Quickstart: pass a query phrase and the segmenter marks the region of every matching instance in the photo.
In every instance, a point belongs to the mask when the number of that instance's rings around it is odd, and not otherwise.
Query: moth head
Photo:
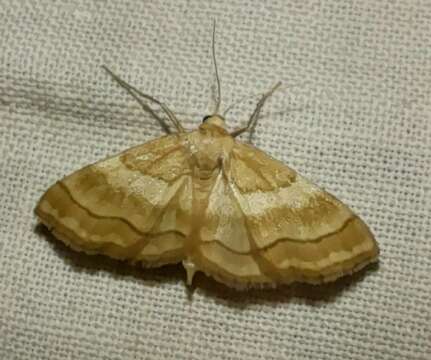
[[[216,126],[221,128],[224,129],[226,128],[225,120],[224,119],[221,115],[215,114],[213,115],[209,115],[205,116],[202,120],[202,125],[200,126]]]

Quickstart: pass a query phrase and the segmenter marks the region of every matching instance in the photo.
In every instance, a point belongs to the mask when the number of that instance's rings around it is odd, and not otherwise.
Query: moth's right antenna
[[[281,82],[279,82],[273,86],[268,92],[263,95],[257,104],[255,109],[251,116],[250,117],[248,122],[246,126],[242,128],[233,131],[230,135],[233,137],[239,136],[241,134],[253,128],[256,124],[258,117],[259,119],[260,112],[263,106],[266,101],[281,84]]]
[[[213,23],[212,44],[212,54],[215,72],[216,79],[217,85],[217,92],[218,96],[215,109],[213,113],[214,115],[218,114],[221,102],[221,86],[216,59],[215,48],[215,38],[216,26],[216,22],[215,18]]]
[[[222,116],[225,117],[234,107],[243,102],[250,99],[251,98],[259,96],[263,96],[265,94],[260,93],[258,94],[250,95],[246,95],[241,98],[237,101],[231,104],[223,111]]]

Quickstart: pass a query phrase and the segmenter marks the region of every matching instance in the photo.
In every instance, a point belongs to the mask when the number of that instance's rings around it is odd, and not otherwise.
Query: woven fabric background
[[[0,1],[0,359],[341,359],[430,359],[431,347],[431,7],[430,1],[338,1],[300,0],[250,1],[243,0],[203,1]],[[47,187],[64,175],[107,156],[162,135],[162,129],[100,68],[104,63],[136,87],[168,103],[190,128],[197,126],[213,105],[211,88],[214,84],[210,47],[213,18],[217,20],[217,50],[224,107],[249,95],[228,117],[231,127],[244,123],[252,111],[257,95],[281,79],[284,86],[268,103],[252,139],[257,146],[284,161],[349,204],[371,226],[381,247],[381,263],[353,277],[322,287],[293,286],[269,291],[236,292],[218,285],[203,276],[197,276],[195,290],[187,291],[181,266],[157,270],[145,270],[107,259],[75,253],[48,235],[38,224],[32,210]]]

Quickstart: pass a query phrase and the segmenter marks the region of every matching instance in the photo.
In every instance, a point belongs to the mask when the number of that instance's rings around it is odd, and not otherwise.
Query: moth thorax
[[[219,168],[208,169],[200,168],[195,168],[194,171],[195,178],[204,181],[210,181],[211,184],[212,182],[212,181],[218,174],[220,170]]]
[[[204,152],[200,152],[199,154],[195,154],[195,158],[196,164],[194,171],[197,178],[204,179],[209,179],[217,175],[220,170],[222,166],[223,148],[216,143],[218,142],[211,142],[205,145],[207,145]]]

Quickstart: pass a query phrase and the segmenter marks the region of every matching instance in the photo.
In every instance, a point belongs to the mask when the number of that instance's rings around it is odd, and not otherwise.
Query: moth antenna
[[[222,115],[224,118],[227,114],[229,112],[236,106],[241,103],[250,98],[256,97],[259,96],[263,96],[262,92],[257,94],[250,95],[246,95],[241,98],[237,101],[231,104],[223,111]]]
[[[233,131],[230,135],[234,137],[235,137],[252,128],[256,125],[257,120],[260,114],[262,108],[266,101],[274,92],[281,84],[281,82],[279,82],[273,86],[268,92],[264,94],[257,104],[255,109],[250,118],[246,126],[242,128]]]
[[[237,105],[241,103],[250,98],[252,98],[266,95],[263,93],[255,93],[257,94],[247,95],[246,95],[242,97],[237,101],[231,104],[223,111],[222,115],[224,118],[227,114],[229,112]],[[298,83],[296,84],[290,84],[289,88],[298,87],[296,86],[301,86],[305,83]]]
[[[218,70],[216,59],[215,48],[215,39],[216,25],[216,21],[215,18],[213,23],[212,42],[212,54],[214,66],[215,74],[217,85],[217,100],[215,109],[213,113],[214,115],[218,114],[219,109],[221,104],[221,85]]]
[[[109,73],[114,80],[122,87],[142,106],[144,110],[148,112],[161,124],[163,128],[166,132],[170,133],[169,127],[166,124],[163,119],[156,114],[154,110],[153,110],[139,98],[136,94],[160,106],[160,107],[164,112],[172,123],[178,132],[186,132],[180,122],[169,108],[165,104],[150,96],[142,92],[134,87],[123,80],[109,69],[106,66],[102,65],[102,68]]]

